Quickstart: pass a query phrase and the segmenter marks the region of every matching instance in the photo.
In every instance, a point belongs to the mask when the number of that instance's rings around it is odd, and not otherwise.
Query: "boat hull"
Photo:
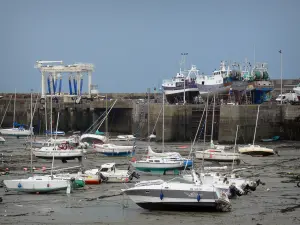
[[[214,200],[219,198],[214,192],[196,191],[186,190],[163,190],[141,189],[139,190],[125,191],[126,195],[139,206],[145,209],[152,210],[160,210],[183,211],[218,211],[218,205],[216,200]],[[197,199],[198,193],[201,197]]]
[[[109,157],[116,156],[129,156],[133,154],[133,152],[98,152],[106,156],[111,156]]]
[[[197,159],[204,159],[206,161],[210,161],[227,162],[232,162],[233,160],[237,162],[240,162],[240,160],[239,156],[233,154],[229,154],[231,153],[225,155],[221,154],[207,153],[202,154],[204,153],[201,151],[196,151],[195,155]]]
[[[54,191],[67,190],[69,181],[63,180],[30,180],[24,179],[26,180],[19,179],[21,180],[3,180],[6,190],[13,191],[21,192],[34,193],[38,192],[41,193],[56,192]]]
[[[184,89],[180,89],[176,90],[165,90],[165,95],[167,100],[170,104],[183,101],[184,95]],[[185,90],[185,99],[187,103],[193,103],[195,97],[199,95],[199,91],[198,88],[190,88]]]
[[[83,153],[80,149],[80,151],[74,150],[48,150],[42,151],[39,149],[37,150],[33,150],[33,153],[36,157],[46,159],[51,159],[53,158],[53,154],[55,159],[62,159],[69,160],[76,159],[76,158],[80,159],[83,157]]]
[[[254,156],[268,156],[273,155],[276,153],[271,149],[267,148],[258,146],[248,146],[244,147],[241,147],[239,148],[239,152],[242,154]]]
[[[9,136],[24,137],[28,136],[34,133],[31,132],[33,131],[27,130],[26,130],[15,128],[11,128],[13,129],[0,129],[0,133],[5,136]]]
[[[260,156],[264,157],[265,156],[269,156],[274,155],[274,153],[261,151],[257,151],[253,152],[241,152],[241,154],[243,154],[253,156]]]

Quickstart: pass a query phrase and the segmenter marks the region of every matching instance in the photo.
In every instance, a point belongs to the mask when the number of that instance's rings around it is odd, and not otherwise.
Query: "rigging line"
[[[199,122],[195,136],[193,142],[191,146],[191,148],[188,158],[189,160],[193,151],[193,147],[195,143],[196,139],[197,136],[202,122],[203,116],[204,118],[204,114],[206,110],[206,108],[207,106],[205,105],[201,118]],[[183,173],[185,172],[187,167],[187,163],[186,162],[185,167]]]
[[[1,122],[0,126],[1,128],[6,114],[12,98],[12,96],[11,94],[9,102],[7,106],[4,114]]]

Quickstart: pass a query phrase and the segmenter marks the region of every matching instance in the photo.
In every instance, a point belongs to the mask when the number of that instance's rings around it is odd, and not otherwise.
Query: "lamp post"
[[[282,103],[282,96],[283,98],[282,93],[282,50],[279,50],[280,55],[281,67],[281,105]]]
[[[188,53],[181,53],[182,57],[182,62],[181,62],[183,65],[184,66],[183,69],[185,72],[185,58],[187,54],[188,56]],[[185,74],[184,77],[184,94],[183,103],[184,105],[186,101],[185,100],[185,81],[186,83]],[[181,72],[181,67],[180,69],[180,74]]]

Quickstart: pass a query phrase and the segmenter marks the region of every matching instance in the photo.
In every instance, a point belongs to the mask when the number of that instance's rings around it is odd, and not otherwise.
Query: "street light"
[[[280,55],[281,67],[281,105],[282,103],[282,97],[283,99],[282,92],[282,50],[279,50]]]

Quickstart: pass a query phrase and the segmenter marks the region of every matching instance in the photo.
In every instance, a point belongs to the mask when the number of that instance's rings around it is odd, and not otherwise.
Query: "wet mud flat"
[[[150,211],[142,209],[125,196],[121,195],[121,189],[126,186],[122,184],[114,184],[88,185],[81,189],[77,189],[68,196],[64,191],[48,194],[18,194],[14,192],[4,192],[4,188],[0,188],[0,196],[4,199],[0,206],[0,224],[137,224],[203,224],[210,225],[214,224],[221,225],[225,224],[262,225],[268,224],[289,225],[300,224],[300,189],[297,185],[297,174],[300,174],[300,143],[286,142],[278,142],[274,144],[268,145],[279,151],[280,156],[260,157],[243,156],[240,165],[234,168],[245,168],[239,175],[255,179],[259,178],[267,184],[258,186],[256,191],[232,200],[232,211],[224,213],[200,212],[190,212]],[[1,160],[0,165],[0,171],[4,171],[6,167],[10,169],[10,175],[0,175],[0,181],[6,179],[27,177],[30,173],[22,170],[30,167],[30,151],[23,148],[24,139],[7,138],[6,144],[0,145]],[[116,162],[118,168],[127,169],[130,158],[124,157],[110,158],[95,154],[91,148],[82,164],[87,168],[93,168],[107,162]],[[188,149],[181,149],[177,146],[190,145],[186,143],[167,143],[166,150],[177,150],[184,155],[188,155]],[[36,168],[51,167],[51,161],[33,157],[33,164]],[[162,176],[141,174],[140,180],[156,179],[160,178],[165,180],[174,177],[170,175]],[[68,161],[66,165],[56,159],[54,167],[69,167],[79,165],[77,160]],[[147,142],[137,142],[137,158],[144,153],[147,146]],[[159,150],[160,143],[151,143],[153,150]],[[196,167],[201,165],[201,161],[196,161]],[[211,166],[212,164],[208,162],[204,166]],[[230,164],[222,164],[230,167]]]

